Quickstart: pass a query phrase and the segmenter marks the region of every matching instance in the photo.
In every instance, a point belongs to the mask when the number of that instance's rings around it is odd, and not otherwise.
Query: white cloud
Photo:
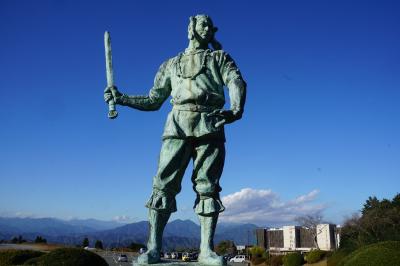
[[[128,223],[133,222],[134,219],[126,215],[119,215],[121,216],[116,216],[112,218],[113,221],[121,223]]]
[[[271,190],[260,190],[249,188],[244,188],[239,191],[223,197],[222,201],[227,210],[220,215],[220,220],[224,222],[249,223],[266,226],[273,226],[292,223],[296,217],[308,214],[312,214],[323,211],[326,207],[324,204],[318,204],[314,202],[319,193],[319,190],[314,190],[304,195],[301,195],[292,200],[286,201],[281,200],[279,196]]]
[[[15,215],[15,217],[22,218],[35,218],[35,215],[31,214],[33,213],[21,212],[16,212]]]
[[[41,218],[40,216],[32,214],[33,213],[26,212],[16,211],[18,212],[4,211],[2,212],[0,212],[0,217],[17,218]]]

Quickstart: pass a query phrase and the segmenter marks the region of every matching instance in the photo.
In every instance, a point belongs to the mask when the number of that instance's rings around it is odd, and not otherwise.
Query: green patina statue
[[[120,93],[115,86],[108,86],[105,91],[104,97],[106,101],[144,111],[151,111],[158,110],[165,100],[171,95],[173,107],[167,118],[163,135],[163,141],[159,160],[157,173],[153,179],[153,192],[146,206],[149,210],[150,233],[147,246],[148,251],[137,258],[139,264],[152,264],[160,262],[160,253],[162,246],[162,238],[163,232],[171,213],[177,210],[175,196],[180,192],[182,177],[191,159],[193,159],[193,171],[192,176],[193,188],[197,196],[194,206],[194,210],[198,215],[201,227],[201,237],[200,252],[198,260],[201,265],[225,265],[225,261],[213,251],[213,239],[219,213],[224,210],[219,193],[221,189],[219,182],[223,169],[225,154],[225,142],[224,125],[234,122],[242,117],[246,95],[246,85],[233,59],[223,50],[221,44],[214,38],[217,29],[208,15],[198,15],[190,18],[188,30],[189,46],[184,52],[168,60],[161,65],[155,78],[154,85],[147,96],[132,96]],[[230,110],[223,110],[225,100],[223,86],[228,88],[230,100]],[[208,48],[210,43],[214,49]]]

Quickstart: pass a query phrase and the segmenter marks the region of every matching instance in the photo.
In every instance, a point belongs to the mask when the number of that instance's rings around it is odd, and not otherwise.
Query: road
[[[119,252],[105,251],[101,251],[99,252],[95,252],[99,255],[103,257],[110,266],[124,266],[131,265],[133,260],[136,257],[132,254],[134,253],[126,252],[121,253]],[[128,262],[118,262],[118,256],[119,254],[123,254],[127,255],[128,258]]]
[[[137,257],[131,253],[123,252],[122,254],[124,254],[128,256],[128,262],[118,262],[117,259],[119,254],[120,254],[122,253],[108,251],[103,251],[105,252],[95,252],[104,258],[110,266],[125,266],[132,265],[132,261],[137,259]],[[181,265],[179,266],[190,265],[197,266],[196,262],[183,262],[180,260],[169,259],[165,259],[166,263],[161,263],[161,265],[165,266],[166,264],[173,265]],[[228,262],[228,266],[246,266],[249,264],[245,263],[232,263]]]

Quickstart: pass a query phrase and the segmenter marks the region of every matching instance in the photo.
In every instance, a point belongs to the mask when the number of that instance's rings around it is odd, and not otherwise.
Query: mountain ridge
[[[122,225],[104,230],[100,230],[86,225],[85,220],[81,220],[72,222],[51,218],[8,218],[0,217],[0,239],[6,240],[16,235],[21,235],[28,240],[33,240],[39,235],[46,238],[50,243],[59,243],[71,245],[81,245],[83,238],[88,237],[92,246],[96,240],[101,240],[105,247],[127,246],[132,242],[146,244],[149,229],[147,221],[141,221]],[[164,231],[163,244],[165,250],[172,250],[178,248],[195,248],[199,246],[200,240],[200,226],[191,220],[185,220],[177,219],[168,223]],[[257,226],[253,224],[236,224],[222,223],[217,225],[215,237],[215,244],[223,240],[230,240],[234,241],[236,245],[244,245],[254,243],[255,239],[253,231]],[[93,226],[99,220],[92,219],[88,219],[88,224]],[[18,221],[11,225],[8,223]]]

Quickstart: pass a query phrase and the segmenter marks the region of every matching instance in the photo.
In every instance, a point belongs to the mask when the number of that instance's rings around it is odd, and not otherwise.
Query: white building
[[[337,248],[336,241],[336,226],[331,224],[318,224],[316,228],[317,234],[317,241],[318,245],[321,250],[332,250]]]
[[[296,246],[296,241],[298,241],[298,237],[296,237],[296,226],[283,226],[283,248],[287,250],[295,250],[297,245]]]
[[[281,228],[273,228],[257,229],[256,231],[257,245],[275,253],[284,253],[292,251],[304,251],[306,252],[318,248],[322,250],[333,250],[338,248],[340,239],[339,231],[335,224],[320,224],[314,229],[298,226],[284,226]],[[315,243],[316,240],[318,247]],[[310,230],[316,230],[314,232]]]

